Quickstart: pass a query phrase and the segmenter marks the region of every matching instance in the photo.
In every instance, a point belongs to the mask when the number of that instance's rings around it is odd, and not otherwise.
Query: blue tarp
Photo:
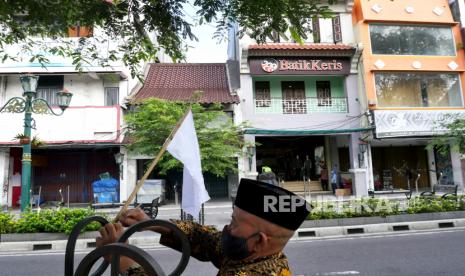
[[[119,196],[118,188],[119,184],[117,180],[113,178],[109,178],[111,179],[107,179],[97,180],[92,183],[92,187],[94,196],[94,201],[99,203],[118,202],[119,200],[118,194]]]

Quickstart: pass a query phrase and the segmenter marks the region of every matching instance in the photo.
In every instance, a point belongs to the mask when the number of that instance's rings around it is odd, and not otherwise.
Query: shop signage
[[[458,117],[465,118],[465,111],[461,111],[449,110],[445,111],[441,110],[375,110],[374,115],[376,130],[375,130],[377,139],[378,138],[406,137],[411,136],[415,137],[422,136],[429,136],[443,134],[447,131],[439,126],[438,122],[447,122],[448,119]]]
[[[311,74],[322,75],[333,75],[348,74],[350,71],[350,59],[322,58],[262,58],[260,59],[250,59],[250,66],[251,74],[260,75],[274,74],[275,75],[307,75]]]

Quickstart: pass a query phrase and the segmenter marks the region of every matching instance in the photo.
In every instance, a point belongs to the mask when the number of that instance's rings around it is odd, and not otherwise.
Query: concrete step
[[[303,181],[286,181],[288,182],[281,183],[281,187],[293,192],[303,192],[305,191],[305,187]],[[310,191],[322,191],[322,189],[321,185],[319,181],[310,181],[310,183],[308,183],[308,188],[309,186]]]

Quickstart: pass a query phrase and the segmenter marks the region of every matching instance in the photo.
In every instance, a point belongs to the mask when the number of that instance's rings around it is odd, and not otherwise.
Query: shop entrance
[[[418,187],[422,190],[429,190],[430,188],[428,169],[427,153],[424,146],[408,146],[404,147],[372,147],[372,158],[374,182],[374,186],[375,190],[404,189],[415,189],[415,182],[417,173],[419,173],[420,177],[418,181]]]
[[[277,136],[273,137],[256,137],[255,140],[258,145],[256,149],[257,163],[257,171],[261,172],[263,166],[268,166],[273,170],[280,180],[287,181],[302,181],[304,174],[309,174],[310,180],[318,180],[320,170],[318,165],[320,160],[324,161],[325,157],[324,148],[324,137],[320,136]]]

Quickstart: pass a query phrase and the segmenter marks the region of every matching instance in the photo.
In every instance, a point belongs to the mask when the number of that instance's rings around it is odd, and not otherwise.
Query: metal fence
[[[271,98],[269,99],[255,99],[255,113],[262,114],[299,114],[322,113],[348,113],[347,101],[347,97],[333,97],[329,98],[307,97],[308,98],[294,99]]]

